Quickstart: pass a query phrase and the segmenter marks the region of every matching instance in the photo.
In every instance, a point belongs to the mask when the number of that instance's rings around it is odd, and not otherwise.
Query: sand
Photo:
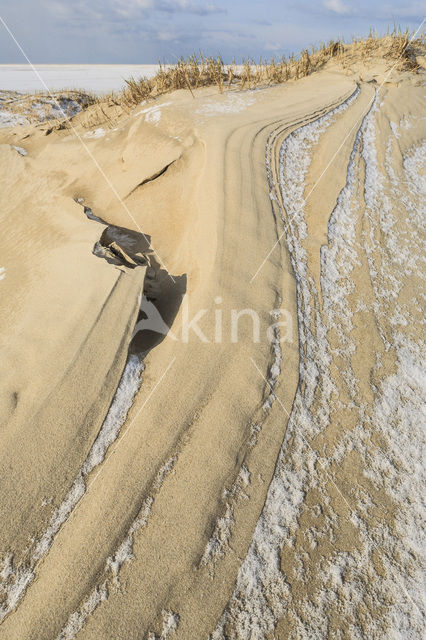
[[[423,72],[386,71],[389,62],[343,69],[333,61],[318,73],[280,86],[219,94],[215,87],[173,93],[95,125],[89,111],[72,118],[73,130],[53,128],[48,123],[3,129],[0,134],[0,168],[3,179],[1,215],[1,417],[0,638],[7,640],[241,640],[319,638],[421,638],[424,624],[422,533],[424,478],[421,457],[424,385],[422,311],[424,145]],[[141,304],[157,307],[170,335],[144,330],[134,335]],[[237,336],[232,334],[232,314],[251,309],[259,317],[259,338],[253,339],[253,317],[240,316]],[[200,311],[198,333],[186,325]]]

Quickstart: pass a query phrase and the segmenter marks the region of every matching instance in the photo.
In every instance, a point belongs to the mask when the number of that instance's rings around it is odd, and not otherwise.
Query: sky
[[[355,36],[367,35],[371,27],[381,34],[396,23],[404,29],[416,30],[424,17],[426,2],[407,0],[405,4],[399,0],[261,0],[19,0],[0,0],[0,15],[32,63],[104,63],[139,64],[176,61],[179,57],[202,51],[205,55],[221,55],[226,63],[235,58],[237,62],[249,57],[256,60],[288,55],[340,36],[349,41]],[[0,21],[0,63],[25,63],[24,57]]]

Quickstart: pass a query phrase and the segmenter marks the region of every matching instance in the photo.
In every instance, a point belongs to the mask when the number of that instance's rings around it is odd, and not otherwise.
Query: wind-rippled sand
[[[343,70],[335,63],[304,79],[261,90],[218,93],[216,87],[176,92],[109,120],[97,121],[89,109],[71,120],[75,129],[25,125],[1,131],[0,158],[2,176],[1,339],[2,358],[1,415],[0,639],[9,640],[211,640],[421,638],[424,631],[424,355],[424,207],[426,163],[423,72],[387,71],[382,60],[362,69]],[[138,308],[153,302],[174,334],[161,339],[152,332],[133,334],[144,318]],[[238,342],[230,339],[231,310],[254,309],[260,316],[261,340],[254,343],[251,318],[240,319]],[[188,342],[182,332],[183,322],[205,308],[199,323],[207,342],[191,331]],[[217,333],[218,308],[223,321],[221,341]],[[264,332],[275,321],[269,341]]]

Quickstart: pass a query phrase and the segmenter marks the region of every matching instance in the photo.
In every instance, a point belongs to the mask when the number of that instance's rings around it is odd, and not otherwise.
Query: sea
[[[158,68],[157,64],[143,65],[99,64],[38,64],[33,67],[28,64],[0,64],[0,90],[27,93],[63,90],[83,90],[101,94],[122,89],[125,84],[125,80],[130,78],[151,77],[155,74]]]

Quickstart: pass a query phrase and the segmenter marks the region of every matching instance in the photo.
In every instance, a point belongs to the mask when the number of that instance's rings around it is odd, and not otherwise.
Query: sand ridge
[[[10,471],[1,494],[2,509],[10,514],[1,531],[3,605],[10,608],[0,627],[0,638],[15,639],[220,638],[295,638],[373,635],[386,638],[390,628],[421,637],[421,606],[415,585],[419,547],[410,533],[421,517],[421,502],[404,511],[409,463],[391,443],[397,436],[403,452],[418,416],[420,392],[412,383],[409,362],[419,364],[419,333],[411,321],[420,318],[417,298],[420,237],[418,180],[422,146],[421,92],[416,75],[398,72],[398,87],[386,84],[377,95],[378,82],[333,68],[279,87],[219,95],[215,88],[175,92],[120,118],[118,125],[83,139],[106,175],[102,175],[70,130],[53,130],[47,137],[42,127],[1,133],[1,158],[8,187],[2,223],[9,239],[4,255],[8,304],[3,320],[5,356],[20,366],[4,367],[2,456]],[[147,343],[131,341],[143,290],[168,317],[174,336]],[[230,342],[231,310],[255,309],[259,316],[263,339],[253,343],[252,322],[240,321],[238,342]],[[99,439],[108,412],[127,390],[124,422],[105,439]],[[293,337],[282,343],[286,327],[275,327],[272,343],[264,338],[272,309],[289,312]],[[182,333],[185,315],[207,310],[199,324],[208,343],[192,332],[187,343]],[[50,538],[46,533],[73,485],[79,495]],[[354,130],[316,189],[311,191],[350,126]],[[96,438],[104,443],[93,467],[89,463]],[[224,319],[222,341],[217,340],[217,309]],[[72,121],[84,136],[84,115]],[[22,146],[28,153],[22,157],[11,145]],[[35,309],[43,322],[31,325]],[[400,414],[399,405],[407,406],[407,420]],[[153,246],[143,246],[141,231]],[[88,219],[84,207],[100,220]],[[127,361],[129,345],[136,357]]]

